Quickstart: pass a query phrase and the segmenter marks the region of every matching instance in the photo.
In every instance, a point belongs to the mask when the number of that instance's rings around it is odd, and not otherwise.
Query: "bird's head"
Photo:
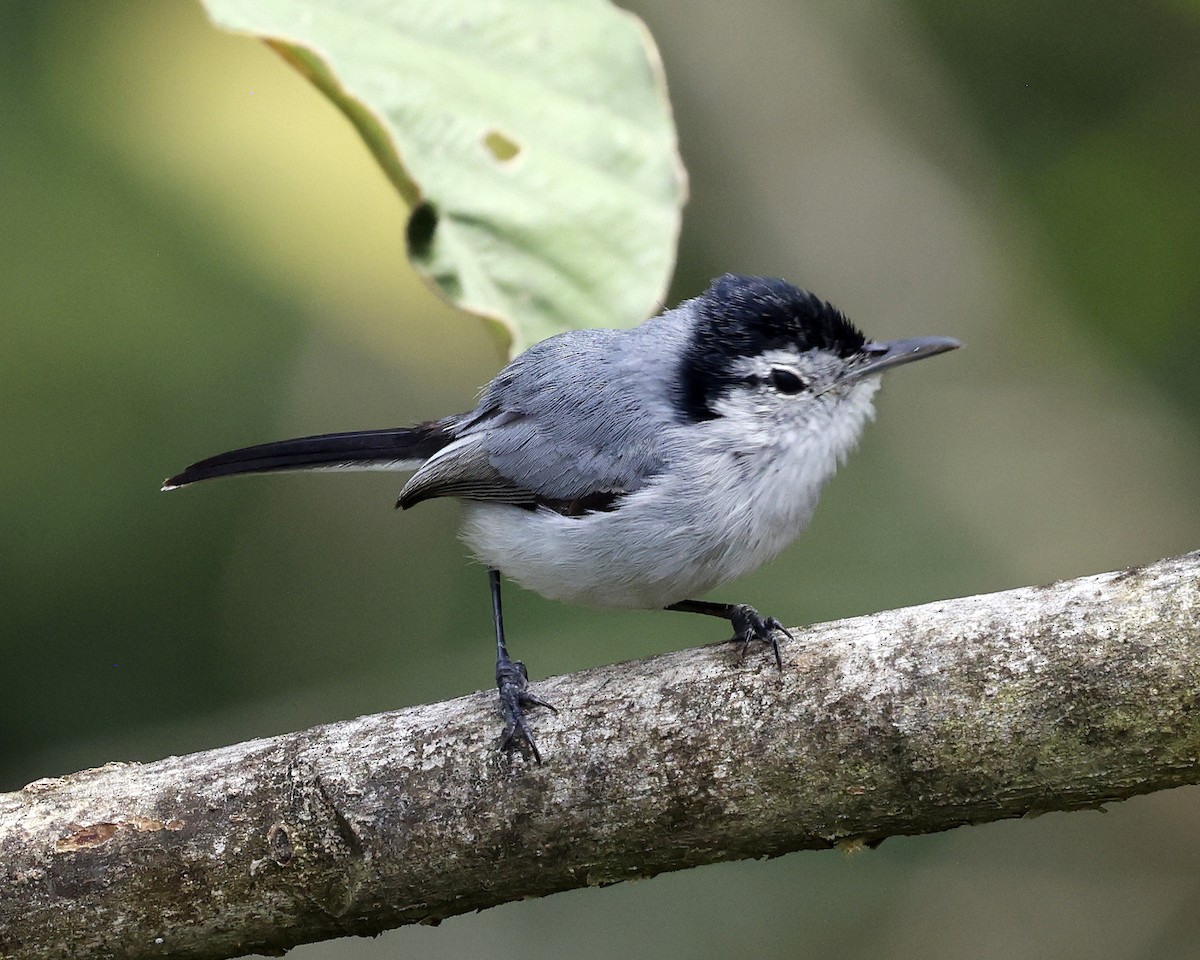
[[[695,318],[679,377],[681,406],[688,418],[697,422],[725,418],[759,432],[799,429],[816,434],[831,429],[856,435],[871,413],[871,402],[882,372],[895,366],[957,348],[958,341],[944,337],[923,337],[880,342],[871,341],[834,306],[782,280],[728,274],[714,281],[708,290],[690,303]]]

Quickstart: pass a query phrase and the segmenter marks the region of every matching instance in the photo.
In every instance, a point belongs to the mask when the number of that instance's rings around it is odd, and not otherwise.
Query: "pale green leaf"
[[[604,0],[203,0],[213,19],[224,28],[262,37],[345,112],[413,211],[408,230],[410,256],[416,268],[454,304],[504,325],[516,350],[566,327],[631,325],[651,314],[661,302],[671,275],[686,187],[658,53],[642,22]]]

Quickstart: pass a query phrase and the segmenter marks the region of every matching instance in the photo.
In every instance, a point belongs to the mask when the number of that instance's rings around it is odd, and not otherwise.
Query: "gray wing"
[[[410,479],[401,492],[397,505],[406,509],[423,500],[438,497],[456,497],[464,499],[496,501],[528,506],[537,505],[537,495],[504,475],[490,465],[485,444],[486,433],[474,433],[458,439],[427,460]]]
[[[663,430],[670,418],[667,404],[659,402],[662,378],[671,374],[647,369],[645,358],[637,353],[637,331],[590,330],[569,332],[539,343],[508,365],[487,389],[478,407],[455,425],[459,438],[429,459],[412,478],[400,496],[403,507],[437,495],[506,502],[528,506],[543,503],[569,513],[597,509],[642,486],[662,469],[664,458]]]

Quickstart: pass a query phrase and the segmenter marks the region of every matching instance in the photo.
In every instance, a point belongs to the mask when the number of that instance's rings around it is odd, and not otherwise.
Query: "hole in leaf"
[[[415,258],[423,258],[427,256],[431,247],[438,223],[438,214],[434,205],[426,201],[416,206],[411,213],[406,230],[406,237],[409,255]]]
[[[484,138],[484,144],[495,160],[504,163],[510,162],[521,153],[521,145],[509,137],[497,130],[490,130]]]

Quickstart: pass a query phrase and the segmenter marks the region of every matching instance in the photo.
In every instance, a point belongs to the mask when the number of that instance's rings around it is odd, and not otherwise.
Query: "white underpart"
[[[546,509],[534,511],[493,503],[468,503],[463,537],[480,560],[525,587],[550,598],[596,606],[656,609],[698,595],[754,570],[792,543],[809,524],[823,487],[854,447],[871,416],[880,378],[872,376],[847,387],[836,387],[816,399],[767,397],[747,391],[733,394],[712,421],[668,427],[662,443],[677,451],[668,469],[655,481],[620,500],[617,510],[567,517]],[[813,374],[789,356],[755,358],[755,364],[787,366],[803,376]]]

